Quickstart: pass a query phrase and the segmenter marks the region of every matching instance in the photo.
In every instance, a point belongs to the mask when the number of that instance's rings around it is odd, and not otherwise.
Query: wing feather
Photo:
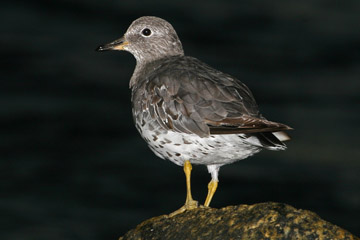
[[[194,58],[188,57],[173,57],[161,63],[159,67],[151,72],[141,84],[143,91],[139,91],[133,95],[133,104],[140,104],[142,111],[148,111],[151,117],[159,123],[163,127],[169,130],[194,134],[204,137],[215,134],[254,133],[282,131],[292,129],[284,124],[269,121],[262,117],[258,111],[258,107],[250,90],[242,83],[229,75],[225,74],[214,69]],[[135,117],[141,117],[141,112],[134,112]]]

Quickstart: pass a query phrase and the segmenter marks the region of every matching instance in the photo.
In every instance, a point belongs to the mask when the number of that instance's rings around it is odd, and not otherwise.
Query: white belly
[[[170,160],[176,164],[181,166],[185,160],[190,160],[190,162],[194,164],[213,165],[222,165],[229,164],[236,161],[244,159],[260,151],[261,149],[257,144],[256,139],[249,139],[240,134],[218,135],[212,135],[206,138],[202,138],[194,134],[187,134],[170,131],[162,132],[157,134],[153,131],[145,130],[147,128],[142,128],[141,134],[144,139],[148,142],[149,146],[155,154],[161,158]]]

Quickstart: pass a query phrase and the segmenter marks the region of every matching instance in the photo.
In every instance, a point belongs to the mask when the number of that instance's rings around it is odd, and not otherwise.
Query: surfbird
[[[203,206],[208,207],[218,185],[218,173],[221,166],[247,158],[263,149],[274,150],[284,150],[286,147],[283,141],[290,139],[284,131],[292,129],[287,125],[267,120],[259,113],[258,106],[248,87],[237,79],[213,68],[194,57],[185,56],[182,45],[172,25],[166,21],[157,17],[147,16],[136,19],[130,26],[123,37],[112,42],[98,47],[96,51],[117,50],[124,50],[133,54],[136,59],[136,67],[129,83],[132,93],[132,111],[135,124],[137,129],[150,148],[158,157],[169,160],[178,165],[183,166],[186,178],[187,193],[185,205],[170,215],[171,216],[198,207],[198,202],[193,199],[191,194],[190,175],[193,164],[206,165],[212,179],[208,185],[208,194]]]

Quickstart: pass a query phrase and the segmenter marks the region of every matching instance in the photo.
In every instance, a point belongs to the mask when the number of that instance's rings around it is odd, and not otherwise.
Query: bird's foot
[[[184,203],[186,204],[179,209],[173,212],[168,215],[169,218],[173,217],[186,211],[191,210],[198,208],[198,201],[192,200],[188,200]]]

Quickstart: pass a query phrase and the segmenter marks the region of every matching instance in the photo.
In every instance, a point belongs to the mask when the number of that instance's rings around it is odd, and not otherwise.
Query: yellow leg
[[[208,185],[208,194],[204,204],[205,207],[209,207],[211,201],[216,191],[218,185],[218,181],[211,180],[209,184]]]
[[[194,209],[198,207],[198,202],[194,200],[193,200],[191,192],[191,174],[192,166],[190,162],[188,160],[184,162],[184,170],[186,178],[186,183],[187,193],[185,205],[179,209],[169,215],[169,217],[172,217],[178,214],[185,212],[186,210],[190,210]]]

